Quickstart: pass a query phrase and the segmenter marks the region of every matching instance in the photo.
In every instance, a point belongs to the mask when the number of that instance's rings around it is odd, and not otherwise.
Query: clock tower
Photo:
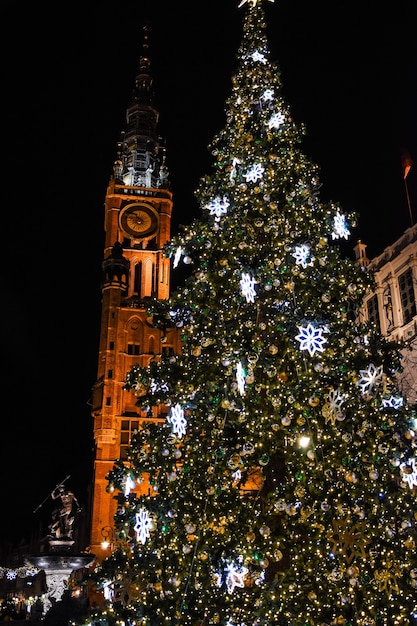
[[[95,450],[92,501],[90,548],[99,561],[108,554],[102,545],[103,540],[111,541],[116,503],[109,489],[106,477],[116,460],[124,458],[131,434],[149,420],[159,420],[165,417],[163,407],[153,407],[152,412],[145,413],[136,406],[137,396],[123,389],[126,375],[135,364],[145,366],[154,358],[166,351],[180,352],[179,334],[173,328],[164,334],[153,326],[147,312],[149,298],[168,299],[170,289],[170,261],[163,256],[162,247],[170,239],[171,216],[173,204],[164,145],[157,131],[159,113],[153,105],[153,84],[148,53],[148,33],[145,27],[143,50],[135,83],[132,101],[126,112],[126,129],[121,138],[112,176],[107,189],[104,207],[104,222],[105,236],[103,270],[101,326],[99,344],[97,380],[93,388],[92,410]]]

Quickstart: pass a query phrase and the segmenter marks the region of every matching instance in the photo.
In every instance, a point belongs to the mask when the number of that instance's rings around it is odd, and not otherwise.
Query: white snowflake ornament
[[[404,398],[396,396],[391,395],[389,398],[386,398],[382,399],[382,408],[388,408],[399,409],[404,403]]]
[[[255,287],[256,282],[254,278],[248,273],[242,273],[242,277],[240,283],[241,290],[242,294],[246,299],[247,302],[253,303],[256,294]]]
[[[282,124],[284,123],[285,119],[283,114],[281,113],[274,113],[270,118],[268,122],[268,128],[271,129],[279,129]]]
[[[204,207],[209,210],[210,214],[215,216],[216,221],[219,221],[222,216],[227,213],[227,210],[230,205],[230,203],[226,196],[222,198],[218,196]]]
[[[376,367],[372,362],[366,370],[360,370],[361,377],[356,384],[361,390],[362,395],[372,394],[376,387],[381,383],[383,374],[383,370],[382,366]]]
[[[142,507],[136,515],[136,523],[134,527],[136,534],[136,538],[143,546],[146,542],[148,538],[149,540],[151,527],[153,527],[153,523],[151,518],[147,510]]]
[[[344,238],[348,239],[350,232],[347,226],[346,217],[338,211],[337,212],[333,220],[333,224],[332,239]]]
[[[255,182],[260,179],[261,179],[264,172],[264,168],[260,163],[256,163],[248,170],[244,176],[247,182]]]
[[[186,434],[187,421],[184,416],[184,411],[180,404],[176,404],[175,406],[171,408],[170,412],[166,420],[172,425],[172,432],[180,438]]]
[[[264,54],[258,51],[255,51],[252,55],[252,59],[256,62],[266,63],[266,58]]]
[[[324,343],[328,340],[323,337],[323,333],[328,329],[324,328],[318,328],[310,323],[306,326],[298,326],[299,334],[295,337],[300,343],[300,350],[307,350],[311,357],[317,352],[324,352]]]
[[[265,89],[261,97],[263,101],[272,101],[274,96],[274,91],[271,89]]]
[[[228,591],[231,595],[236,587],[243,588],[244,586],[244,579],[248,572],[247,568],[237,563],[229,563],[225,569],[225,580]]]
[[[417,466],[415,458],[411,458],[408,463],[403,463],[400,465],[401,475],[402,481],[408,484],[411,491],[415,487],[417,487]]]
[[[245,393],[246,377],[246,372],[241,362],[240,361],[237,365],[236,378],[239,391],[242,397]]]
[[[300,264],[305,269],[308,265],[312,265],[313,258],[311,255],[310,246],[306,244],[295,247],[293,254],[297,264]]]
[[[344,414],[341,408],[345,398],[341,395],[340,390],[331,389],[327,396],[327,400],[324,405],[322,410],[322,414],[325,418],[326,425],[330,421],[334,426],[336,421],[337,420],[342,421],[344,418]]]

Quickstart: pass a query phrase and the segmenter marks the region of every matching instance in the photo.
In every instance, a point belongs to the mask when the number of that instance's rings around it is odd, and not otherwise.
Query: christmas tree
[[[136,391],[139,405],[146,413],[158,405],[166,407],[166,419],[157,423],[148,420],[132,438],[127,460],[117,462],[108,478],[118,503],[115,525],[118,538],[113,552],[94,573],[102,586],[113,590],[104,610],[92,619],[95,624],[260,626],[265,625],[417,625],[417,492],[416,413],[401,394],[396,383],[401,366],[400,346],[389,342],[366,319],[361,308],[364,295],[374,288],[373,276],[341,253],[357,217],[344,212],[337,203],[319,201],[319,170],[300,149],[305,128],[295,123],[284,99],[279,69],[270,58],[263,5],[260,0],[241,0],[244,14],[243,33],[231,94],[226,103],[226,126],[212,141],[213,172],[202,180],[196,193],[202,217],[181,229],[165,248],[175,272],[185,263],[190,274],[166,302],[153,302],[150,313],[156,326],[180,328],[183,349],[180,355],[165,355],[127,373],[126,389]]]

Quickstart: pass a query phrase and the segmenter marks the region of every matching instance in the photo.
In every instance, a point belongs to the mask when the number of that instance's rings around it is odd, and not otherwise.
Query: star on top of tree
[[[239,3],[238,8],[242,7],[244,4],[248,3],[249,6],[254,7],[259,3],[263,1],[261,0],[241,0],[240,5]],[[273,3],[275,1],[273,0],[268,0]]]

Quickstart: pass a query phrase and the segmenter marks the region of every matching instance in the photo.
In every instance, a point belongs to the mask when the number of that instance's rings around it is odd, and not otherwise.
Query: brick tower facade
[[[126,129],[122,136],[112,176],[105,195],[104,218],[105,237],[103,269],[101,326],[99,344],[97,378],[93,391],[92,404],[95,450],[90,541],[90,548],[100,561],[107,553],[102,540],[111,541],[116,503],[105,478],[116,460],[123,457],[132,432],[144,421],[164,418],[163,407],[155,407],[150,416],[136,406],[137,396],[123,389],[127,372],[136,364],[145,365],[164,351],[180,352],[179,334],[173,328],[163,336],[161,331],[153,327],[146,310],[149,298],[168,299],[170,289],[170,261],[162,254],[162,247],[170,239],[171,217],[173,203],[165,157],[165,148],[157,130],[159,113],[154,106],[146,28],[144,44],[131,104],[126,111]]]

